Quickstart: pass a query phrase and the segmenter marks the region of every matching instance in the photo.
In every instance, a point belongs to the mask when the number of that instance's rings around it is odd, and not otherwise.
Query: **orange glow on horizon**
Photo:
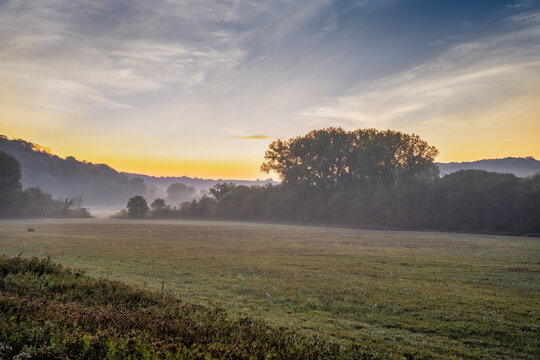
[[[256,161],[246,160],[195,159],[145,159],[123,158],[109,158],[99,162],[105,163],[119,171],[155,176],[174,177],[186,176],[195,178],[233,180],[248,180],[265,179],[271,176],[259,172],[260,163]]]
[[[63,126],[62,120],[44,111],[35,113],[28,109],[5,108],[0,105],[0,133],[11,138],[20,138],[50,148],[52,153],[61,157],[73,156],[79,160],[106,164],[119,171],[156,176],[185,176],[212,179],[226,179],[251,180],[272,178],[277,181],[277,174],[266,174],[258,171],[263,159],[264,151],[252,151],[248,154],[241,149],[229,153],[215,151],[199,156],[195,150],[186,153],[181,149],[171,150],[172,156],[165,153],[148,153],[149,145],[134,146],[130,144],[123,143],[123,139],[114,139],[112,134],[104,133],[107,141],[95,137],[88,137],[83,133]],[[540,133],[540,107],[533,96],[511,104],[502,104],[497,108],[487,109],[483,112],[459,114],[463,120],[448,122],[433,121],[424,123],[422,128],[398,129],[410,133],[414,132],[439,149],[441,153],[435,161],[442,162],[458,162],[497,158],[531,156],[540,160],[540,144],[538,140]],[[219,145],[225,150],[229,146],[237,145],[239,140],[224,139]],[[114,144],[114,148],[103,146],[103,144]],[[253,145],[249,144],[247,149],[261,144]]]

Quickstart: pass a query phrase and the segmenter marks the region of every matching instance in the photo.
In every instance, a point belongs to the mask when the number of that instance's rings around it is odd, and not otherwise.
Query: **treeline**
[[[0,152],[0,217],[29,217],[36,216],[59,217],[89,217],[91,216],[87,209],[83,207],[82,197],[69,198],[65,198],[61,200],[53,199],[52,195],[42,191],[39,187],[30,187],[23,190],[21,183],[21,170],[19,162],[13,157],[3,152]]]
[[[201,179],[185,177],[157,177],[119,172],[107,165],[78,160],[70,155],[64,159],[51,153],[48,148],[20,139],[10,139],[6,136],[0,134],[0,150],[14,157],[21,163],[22,176],[22,183],[24,187],[38,187],[56,197],[74,197],[81,196],[87,205],[98,206],[115,206],[126,203],[129,198],[139,193],[149,199],[164,197],[170,202],[175,204],[195,198],[212,186],[221,181],[208,179]],[[265,181],[246,181],[230,180],[241,185],[262,184],[273,181],[269,179]]]
[[[212,188],[209,195],[184,203],[178,208],[168,206],[163,199],[157,199],[149,207],[141,196],[136,202],[143,211],[126,211],[134,217],[197,217],[325,223],[384,228],[527,234],[540,234],[540,174],[526,178],[519,178],[511,174],[500,174],[477,170],[463,170],[440,178],[433,161],[438,152],[417,136],[393,131],[359,130],[348,132],[341,129],[332,128],[310,132],[305,136],[272,143],[266,153],[262,170],[278,172],[283,183],[275,186],[236,186],[232,184],[219,184]]]
[[[23,176],[22,180],[24,187],[34,187],[38,186],[45,191],[57,197],[74,197],[81,196],[87,204],[100,205],[111,205],[122,204],[130,197],[136,194],[145,194],[145,196],[152,197],[159,193],[159,188],[146,184],[142,178],[130,178],[126,175],[115,170],[104,164],[94,164],[90,162],[80,161],[71,156],[64,159],[53,154],[46,148],[21,139],[10,139],[0,134],[0,150],[14,157],[20,162]]]

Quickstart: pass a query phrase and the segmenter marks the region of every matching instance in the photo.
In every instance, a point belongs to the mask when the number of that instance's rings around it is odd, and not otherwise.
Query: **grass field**
[[[69,266],[84,269],[89,275],[119,280],[153,289],[166,290],[192,303],[217,304],[234,314],[241,313],[264,319],[273,326],[286,326],[338,342],[356,342],[383,354],[397,353],[416,358],[540,358],[540,238],[420,232],[374,231],[338,228],[229,222],[193,221],[138,221],[91,219],[87,220],[30,220],[0,221],[0,254],[45,257]]]

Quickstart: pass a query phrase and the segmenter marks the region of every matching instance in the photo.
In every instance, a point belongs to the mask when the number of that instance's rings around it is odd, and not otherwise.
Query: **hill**
[[[186,177],[157,177],[119,172],[107,165],[78,160],[71,156],[63,158],[53,154],[46,147],[20,139],[10,139],[6,136],[0,134],[0,150],[9,154],[14,157],[20,162],[23,176],[21,184],[25,187],[37,186],[56,197],[75,197],[82,196],[84,204],[94,206],[125,206],[129,197],[138,194],[145,195],[150,201],[159,196],[164,196],[165,191],[169,185],[175,182],[182,182],[199,190],[207,189],[219,182],[230,182],[240,185],[263,185],[273,180],[255,181],[202,179]]]
[[[441,176],[446,175],[461,170],[467,170],[471,169],[478,170],[483,170],[491,172],[504,173],[510,173],[520,177],[530,176],[540,172],[540,162],[532,157],[518,158],[520,157],[506,157],[508,158],[496,159],[487,159],[470,162],[461,162],[437,163],[441,172]]]

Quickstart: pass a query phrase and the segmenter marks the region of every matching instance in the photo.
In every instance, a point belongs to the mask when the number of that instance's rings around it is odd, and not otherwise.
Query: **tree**
[[[144,197],[140,195],[138,195],[130,198],[127,205],[128,212],[127,213],[128,217],[135,218],[144,218],[149,213],[149,208],[146,201]]]
[[[395,184],[400,181],[417,177],[437,177],[438,169],[433,162],[439,150],[429,145],[418,136],[389,130],[363,129],[348,132],[338,127],[312,131],[305,135],[290,139],[286,141],[278,140],[273,142],[265,153],[265,159],[260,169],[265,172],[276,171],[285,184],[304,184],[321,188],[328,194],[332,194],[337,188],[356,183],[383,183],[388,185]]]
[[[22,187],[21,184],[21,177],[22,179],[20,163],[16,159],[10,155],[4,152],[0,152],[0,195],[9,193],[15,191],[20,191]]]
[[[164,199],[158,198],[151,203],[150,207],[151,207],[153,211],[160,211],[166,208],[167,205],[166,204]]]
[[[152,202],[150,206],[152,214],[152,216],[157,217],[171,216],[171,211],[172,209],[166,203],[164,199],[158,198]]]
[[[265,160],[260,169],[265,172],[276,171],[284,183],[314,185],[331,192],[340,184],[350,177],[347,166],[348,157],[351,151],[352,135],[340,128],[327,128],[329,129],[315,130],[310,132],[304,136],[301,136],[284,141],[278,140],[270,144],[270,149],[265,152]]]
[[[13,157],[4,152],[0,152],[0,216],[17,216],[21,215],[25,206],[25,198],[21,190],[21,168],[19,162]]]
[[[210,194],[212,195],[217,202],[218,206],[218,207],[222,208],[224,204],[224,201],[228,195],[232,193],[236,186],[232,183],[218,183],[213,187],[209,189]]]
[[[167,199],[169,203],[180,203],[191,200],[194,196],[196,192],[195,188],[182,183],[177,182],[170,185],[166,191],[167,193]]]
[[[352,132],[352,143],[348,167],[353,179],[366,183],[379,183],[390,185],[416,178],[432,179],[438,177],[439,169],[434,163],[435,158],[438,154],[438,150],[423,140],[417,135],[413,135],[391,130],[379,131],[375,129],[360,129]]]

